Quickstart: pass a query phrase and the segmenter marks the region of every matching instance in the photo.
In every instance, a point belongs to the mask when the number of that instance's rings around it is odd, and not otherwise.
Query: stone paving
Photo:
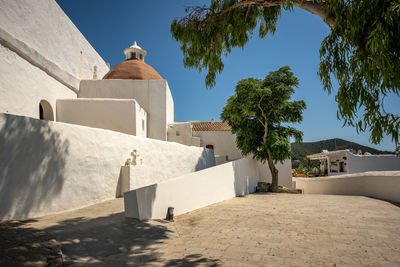
[[[235,198],[199,210],[175,217],[175,222],[155,221],[142,222],[123,217],[123,199],[117,199],[74,211],[40,218],[30,226],[48,231],[61,243],[65,266],[239,266],[400,266],[400,207],[387,202],[366,197],[350,196],[277,194],[255,194],[240,198]]]

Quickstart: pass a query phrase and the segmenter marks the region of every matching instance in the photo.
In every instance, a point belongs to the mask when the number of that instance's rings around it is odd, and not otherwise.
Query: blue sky
[[[307,106],[302,123],[294,126],[304,132],[303,141],[308,142],[337,137],[380,149],[393,150],[394,145],[388,136],[380,145],[371,145],[368,133],[357,134],[352,127],[342,127],[343,122],[336,120],[337,105],[334,96],[324,91],[317,72],[319,64],[319,48],[322,40],[329,33],[329,29],[320,18],[297,8],[292,12],[284,12],[279,20],[276,34],[259,40],[257,32],[243,49],[235,49],[224,59],[225,69],[217,78],[215,87],[207,90],[204,83],[205,74],[193,69],[184,68],[179,44],[173,40],[170,31],[171,21],[177,17],[184,17],[184,6],[205,5],[209,1],[179,0],[162,1],[104,0],[57,0],[60,6],[95,49],[112,67],[124,60],[123,50],[135,42],[149,53],[145,60],[159,72],[162,77],[168,81],[174,99],[175,109],[175,121],[183,121],[194,120],[207,121],[211,119],[219,120],[220,114],[228,98],[233,94],[236,83],[241,79],[250,77],[263,78],[271,71],[288,64],[300,82],[294,96],[296,100],[305,100]],[[400,114],[400,97],[386,97],[386,110]]]

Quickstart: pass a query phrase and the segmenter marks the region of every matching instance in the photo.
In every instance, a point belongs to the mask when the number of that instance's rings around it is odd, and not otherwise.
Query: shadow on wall
[[[149,223],[145,221],[141,221],[134,219],[125,218],[124,213],[118,213],[107,216],[94,218],[80,217],[62,221],[55,226],[44,229],[54,235],[59,243],[63,244],[62,249],[64,257],[64,264],[82,263],[86,266],[95,266],[102,265],[106,266],[119,265],[123,265],[144,266],[158,263],[164,266],[195,266],[210,263],[216,263],[215,260],[210,260],[200,255],[191,255],[174,259],[166,260],[166,257],[170,257],[170,253],[166,254],[157,246],[163,246],[163,251],[168,247],[167,240],[176,235],[170,228],[168,224],[162,221]]]
[[[213,167],[216,165],[214,153],[214,150],[212,149],[203,148],[203,150],[202,154],[197,163],[195,169],[195,171],[199,171],[208,168]]]
[[[128,217],[141,219],[142,220],[152,218],[154,202],[156,197],[157,189],[158,184],[153,184],[153,185],[142,187],[141,190],[136,190],[130,191],[124,194],[125,215]]]
[[[50,205],[53,197],[59,194],[63,186],[64,180],[63,174],[66,162],[65,158],[68,153],[69,141],[62,141],[59,137],[59,133],[53,131],[49,126],[49,122],[30,118],[6,114],[0,114],[0,219],[13,219],[28,218],[31,211],[38,210],[45,204]]]
[[[232,164],[234,175],[234,187],[236,196],[244,196],[251,193],[255,193],[255,188],[259,179],[259,174],[257,168],[257,166],[254,161],[244,158],[244,159],[233,161]]]

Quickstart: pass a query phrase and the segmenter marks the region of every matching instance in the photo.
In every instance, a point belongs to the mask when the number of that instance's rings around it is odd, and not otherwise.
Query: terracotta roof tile
[[[225,122],[215,122],[209,121],[211,122],[192,122],[192,131],[231,131],[231,127]]]
[[[136,59],[131,59],[133,60],[128,60],[124,61],[117,65],[108,72],[102,79],[124,79],[145,80],[154,80],[163,79],[157,72],[154,68],[144,62],[144,61]]]

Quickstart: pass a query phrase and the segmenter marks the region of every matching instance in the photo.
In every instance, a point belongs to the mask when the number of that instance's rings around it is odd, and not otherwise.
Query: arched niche
[[[42,120],[54,121],[54,114],[53,109],[51,105],[48,101],[44,100],[41,100],[39,104],[39,118]]]

